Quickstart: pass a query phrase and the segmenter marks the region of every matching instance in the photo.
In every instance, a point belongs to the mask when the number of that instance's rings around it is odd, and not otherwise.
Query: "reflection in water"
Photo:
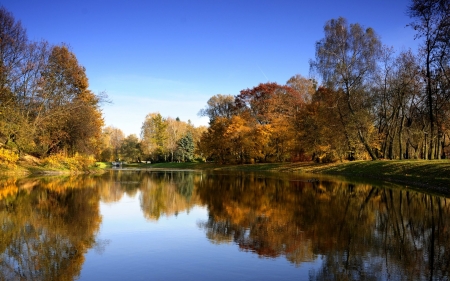
[[[73,280],[79,273],[84,260],[84,253],[91,247],[95,245],[95,235],[99,228],[101,220],[98,209],[99,203],[98,196],[93,187],[93,178],[56,178],[26,181],[19,181],[12,179],[2,182],[0,206],[0,222],[2,230],[0,236],[0,280]],[[85,188],[76,188],[80,186]]]
[[[210,174],[196,189],[201,202],[207,205],[210,212],[208,221],[199,224],[205,229],[208,238],[217,243],[233,241],[244,251],[252,251],[261,256],[270,257],[284,256],[296,265],[313,260],[320,256],[324,259],[322,269],[311,274],[311,279],[326,280],[393,279],[423,279],[444,278],[450,274],[450,233],[447,231],[450,225],[450,210],[447,199],[414,192],[379,188],[368,185],[355,185],[341,182],[321,181],[312,183],[304,181],[292,181],[252,176],[234,177]]]
[[[162,216],[168,216],[175,215],[183,211],[188,211],[196,205],[200,205],[194,191],[194,187],[201,178],[201,174],[197,174],[190,172],[164,172],[154,173],[142,171],[117,170],[119,171],[110,171],[102,176],[98,181],[102,201],[107,202],[115,202],[121,199],[125,192],[128,196],[133,196],[140,190],[141,208],[145,217],[150,220],[157,220]]]
[[[140,207],[146,219],[155,221],[164,216],[172,216],[185,211],[189,212],[195,206],[206,206],[210,217],[197,223],[212,243],[236,245],[243,251],[254,253],[261,257],[275,258],[283,257],[295,266],[301,266],[320,259],[322,266],[317,270],[310,270],[310,279],[324,280],[443,279],[450,275],[450,208],[446,198],[409,191],[376,187],[369,185],[356,185],[341,181],[323,180],[309,182],[301,178],[286,178],[248,174],[229,174],[182,172],[157,172],[117,170],[94,177],[74,177],[19,180],[10,178],[0,182],[0,280],[72,280],[78,276],[84,261],[84,256],[89,248],[102,250],[108,243],[95,239],[100,227],[99,201],[110,203],[120,200],[125,194],[132,197],[139,193]]]

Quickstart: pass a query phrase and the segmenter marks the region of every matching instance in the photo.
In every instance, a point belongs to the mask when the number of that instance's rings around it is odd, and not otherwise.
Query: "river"
[[[450,274],[450,207],[448,198],[421,193],[402,187],[355,183],[338,178],[312,176],[295,174],[278,174],[184,171],[138,171],[117,169],[101,175],[63,176],[17,179],[11,177],[0,180],[0,280],[446,280]]]

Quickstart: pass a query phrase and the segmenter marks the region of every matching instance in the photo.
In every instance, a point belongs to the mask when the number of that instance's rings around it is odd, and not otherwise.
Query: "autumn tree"
[[[294,143],[295,135],[294,120],[300,109],[304,105],[303,92],[297,91],[293,88],[285,85],[280,85],[276,83],[265,83],[257,86],[251,89],[242,90],[236,98],[236,108],[240,115],[250,121],[249,126],[256,128],[261,126],[262,131],[271,132],[269,146],[271,150],[265,152],[262,160],[266,161],[270,159],[277,161],[284,161],[290,158],[292,152],[295,146]]]
[[[41,72],[47,60],[49,50],[47,42],[33,43],[28,40],[25,29],[21,25],[20,21],[15,21],[14,16],[4,8],[0,6],[0,138],[6,145],[15,147],[20,152],[25,151],[29,151],[35,147],[34,136],[36,128],[32,122],[35,115],[36,104],[35,97]]]
[[[423,73],[426,84],[426,93],[429,123],[429,149],[426,153],[428,159],[440,158],[440,154],[436,154],[436,136],[439,142],[442,133],[442,128],[436,126],[438,121],[436,116],[437,110],[436,105],[449,101],[448,89],[442,89],[442,80],[445,80],[444,84],[449,84],[450,78],[449,74],[450,60],[450,0],[411,0],[408,10],[409,15],[414,21],[409,25],[417,32],[416,37],[423,39],[420,49],[420,53],[423,59]]]
[[[113,161],[121,159],[121,148],[123,144],[125,137],[124,133],[118,128],[111,126],[103,128],[101,136],[101,151],[98,157],[103,161]]]
[[[178,148],[180,139],[185,135],[188,130],[189,125],[185,122],[182,122],[179,118],[175,119],[174,119],[170,117],[165,120],[165,122],[167,125],[166,129],[167,133],[167,136],[165,144],[170,155],[170,160],[173,162],[175,159],[175,154]]]
[[[9,148],[19,151],[47,157],[51,153],[63,152],[70,155],[77,153],[92,154],[96,151],[103,121],[100,105],[105,100],[106,96],[93,94],[88,88],[88,81],[84,68],[78,62],[75,55],[65,45],[57,46],[51,46],[46,42],[30,42],[20,22],[16,22],[10,13],[1,7],[0,12],[0,138]]]
[[[390,159],[395,159],[397,154],[399,159],[410,158],[410,147],[415,148],[416,152],[423,137],[422,133],[427,125],[422,121],[424,114],[420,113],[424,106],[422,94],[423,86],[417,57],[410,51],[401,51],[396,58],[391,49],[386,49],[383,53],[381,61],[381,66],[376,77],[376,86],[374,90],[376,93],[376,103],[377,119],[376,124],[381,141],[381,155]]]
[[[102,115],[99,106],[102,98],[92,93],[88,88],[89,85],[85,70],[78,62],[76,56],[65,46],[56,46],[53,47],[46,66],[41,74],[40,89],[37,94],[37,98],[40,102],[36,118],[34,122],[38,128],[36,137],[40,145],[41,153],[45,155],[52,152],[56,152],[63,150],[72,154],[76,151],[80,151],[92,152],[86,148],[93,144],[92,140],[100,137],[101,129],[103,122]]]
[[[138,138],[135,134],[132,134],[123,139],[120,149],[120,152],[121,158],[127,161],[132,161],[139,162],[142,151],[141,153],[141,148],[140,141]]]
[[[207,106],[199,111],[198,116],[207,116],[210,120],[210,124],[214,122],[218,117],[231,118],[235,113],[235,98],[231,95],[227,95],[217,94],[210,98],[207,102]]]
[[[299,74],[297,74],[293,76],[286,82],[286,85],[292,88],[297,92],[298,92],[303,103],[308,103],[312,101],[312,96],[314,95],[317,85],[317,81],[314,81],[316,80],[310,78],[306,78]]]
[[[225,137],[230,120],[224,117],[217,117],[210,125],[205,132],[201,135],[200,146],[201,150],[206,159],[213,160],[221,164],[230,162],[231,153],[230,143]]]
[[[151,159],[154,161],[160,160],[160,156],[162,156],[162,160],[167,160],[167,150],[165,146],[165,143],[167,139],[167,124],[163,118],[160,113],[149,113],[146,117],[141,129],[141,136],[143,153],[147,155]]]
[[[330,162],[351,158],[358,155],[359,150],[357,145],[357,141],[347,132],[348,126],[346,127],[341,117],[346,113],[339,110],[342,106],[338,106],[340,93],[321,86],[315,91],[310,100],[299,113],[296,122],[296,128],[298,137],[299,147],[302,153],[297,156],[301,160],[307,160],[311,159],[318,162]]]
[[[373,99],[369,91],[369,87],[371,83],[371,79],[376,68],[381,49],[381,43],[375,31],[371,28],[364,29],[360,24],[348,24],[346,19],[342,18],[329,20],[324,26],[325,37],[316,43],[316,57],[315,61],[311,61],[311,68],[321,76],[326,86],[335,91],[340,91],[350,114],[346,123],[350,124],[354,124],[358,138],[365,148],[367,152],[373,160],[377,159],[371,144],[371,136],[373,129],[373,117],[370,110],[374,107],[372,103]]]

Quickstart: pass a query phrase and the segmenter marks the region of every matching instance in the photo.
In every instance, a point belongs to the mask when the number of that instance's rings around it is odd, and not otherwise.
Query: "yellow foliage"
[[[17,193],[18,191],[18,187],[15,178],[8,178],[8,179],[0,181],[0,200],[2,200]]]
[[[12,151],[7,149],[1,148],[0,151],[0,164],[3,164],[9,167],[15,167],[15,165],[19,158],[18,154]]]
[[[93,156],[84,156],[77,153],[74,157],[67,157],[61,154],[57,154],[51,155],[43,160],[44,167],[55,169],[60,169],[74,171],[85,171],[94,166],[96,161]]]

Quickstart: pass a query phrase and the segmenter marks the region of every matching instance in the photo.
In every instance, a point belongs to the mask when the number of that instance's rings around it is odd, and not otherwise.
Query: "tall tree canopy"
[[[372,78],[377,66],[377,61],[381,53],[381,43],[375,31],[371,28],[364,29],[360,24],[348,24],[347,19],[341,18],[329,20],[325,25],[324,29],[325,37],[316,43],[316,60],[311,62],[311,67],[320,74],[325,84],[329,88],[342,93],[342,97],[345,101],[349,114],[345,124],[354,124],[359,139],[366,149],[372,159],[377,159],[370,143],[371,120],[370,111],[372,99],[369,90]]]
[[[429,123],[428,130],[430,136],[429,141],[429,150],[426,152],[427,158],[432,159],[436,156],[440,158],[441,153],[435,153],[436,146],[438,146],[444,129],[440,126],[436,127],[438,120],[436,105],[448,102],[450,97],[447,90],[450,83],[450,0],[412,0],[408,10],[409,15],[414,21],[410,24],[417,33],[416,38],[423,39],[420,50],[420,54],[423,59],[423,72],[426,83],[426,94]],[[436,140],[436,136],[439,137],[435,146]]]
[[[75,55],[66,45],[56,46],[51,46],[46,42],[32,42],[28,40],[26,33],[20,22],[16,21],[10,13],[0,6],[0,140],[6,145],[13,149],[23,152],[36,154],[42,156],[52,153],[63,152],[70,154],[78,152],[89,154],[95,153],[103,124],[102,114],[99,106],[105,97],[101,95],[95,95],[88,88],[88,81],[84,68],[79,64]]]

